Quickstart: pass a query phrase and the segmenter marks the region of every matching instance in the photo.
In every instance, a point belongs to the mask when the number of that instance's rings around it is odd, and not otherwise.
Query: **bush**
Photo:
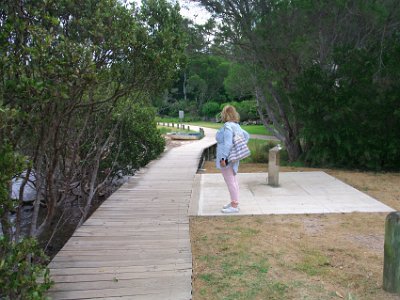
[[[298,115],[303,125],[301,132],[301,137],[305,142],[305,151],[304,158],[310,165],[345,167],[378,170],[400,170],[400,108],[399,104],[400,90],[400,39],[393,38],[382,56],[382,67],[379,63],[378,54],[368,49],[337,49],[334,57],[335,71],[316,65],[305,71],[297,81],[297,91],[292,94]]]
[[[255,100],[244,100],[246,101],[238,102],[232,102],[224,103],[219,107],[221,111],[223,107],[227,105],[231,105],[234,106],[240,115],[240,118],[241,122],[251,120],[258,120],[259,116],[257,110],[257,105]]]
[[[276,146],[276,142],[256,139],[250,139],[248,146],[251,152],[251,156],[245,160],[246,162],[259,163],[268,163],[269,150],[274,147]]]
[[[202,106],[201,111],[203,115],[209,118],[215,117],[220,111],[220,105],[216,102],[211,101],[206,103]]]
[[[112,145],[110,153],[107,158],[102,161],[102,168],[108,168],[114,165],[116,171],[129,175],[152,160],[156,158],[164,151],[165,141],[161,136],[155,121],[155,109],[148,107],[144,104],[135,104],[130,106],[129,111],[125,111],[125,113],[115,114],[115,120],[120,123],[120,134],[116,137],[116,142]],[[123,105],[121,109],[127,109]]]
[[[34,239],[25,239],[17,243],[9,241],[4,237],[0,237],[0,299],[24,300],[33,299],[31,300],[44,299],[44,293],[50,288],[52,283],[50,279],[48,268],[43,264],[47,262],[47,258]]]
[[[179,117],[179,111],[181,110],[185,112],[185,118],[187,116],[191,118],[196,119],[196,116],[198,116],[199,110],[197,103],[188,101],[181,100],[171,103],[167,103],[164,107],[158,108],[158,114],[162,116],[167,116],[170,118],[174,118],[178,119]]]

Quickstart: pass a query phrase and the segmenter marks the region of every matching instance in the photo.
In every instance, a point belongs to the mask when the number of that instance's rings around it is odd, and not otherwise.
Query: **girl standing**
[[[224,124],[218,131],[216,135],[217,145],[217,150],[216,167],[220,169],[229,190],[231,202],[223,206],[222,213],[235,213],[239,212],[239,186],[236,175],[239,167],[239,161],[231,162],[228,159],[229,154],[233,144],[233,136],[238,134],[242,136],[247,143],[249,139],[249,135],[246,131],[242,129],[238,123],[240,119],[239,114],[233,106],[228,105],[223,108],[221,115],[221,119]]]

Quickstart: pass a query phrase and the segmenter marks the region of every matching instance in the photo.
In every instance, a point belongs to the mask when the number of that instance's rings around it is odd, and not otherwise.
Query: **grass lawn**
[[[267,130],[264,125],[242,125],[240,126],[250,134],[265,135],[272,135],[272,133]],[[192,123],[187,123],[196,126],[218,129],[222,126],[222,123],[206,122],[190,122]]]
[[[327,299],[392,300],[400,298],[382,290],[383,253],[385,213],[352,213],[348,214],[270,215],[261,216],[193,217],[190,221],[193,260],[193,300],[208,299]],[[323,169],[322,170],[399,211],[400,209],[400,173],[374,173]],[[267,164],[249,164],[243,163],[240,168],[240,172],[258,172],[267,170]],[[281,171],[303,171],[312,170],[306,168],[281,167]],[[205,167],[209,172],[216,172],[212,162],[208,162]]]
[[[198,131],[197,131],[182,129],[174,127],[175,128],[162,126],[158,126],[156,127],[160,130],[161,134],[166,134],[171,132],[175,132],[190,133],[198,133]]]

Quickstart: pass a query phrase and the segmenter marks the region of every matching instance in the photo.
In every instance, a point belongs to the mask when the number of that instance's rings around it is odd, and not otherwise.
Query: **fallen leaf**
[[[343,298],[345,297],[337,291],[335,292],[338,297]]]

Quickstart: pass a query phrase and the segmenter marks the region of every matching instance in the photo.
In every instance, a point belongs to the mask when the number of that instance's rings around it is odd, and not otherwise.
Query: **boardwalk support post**
[[[400,213],[399,211],[393,212],[387,215],[385,225],[384,255],[383,285],[383,289],[388,292],[400,294]]]

